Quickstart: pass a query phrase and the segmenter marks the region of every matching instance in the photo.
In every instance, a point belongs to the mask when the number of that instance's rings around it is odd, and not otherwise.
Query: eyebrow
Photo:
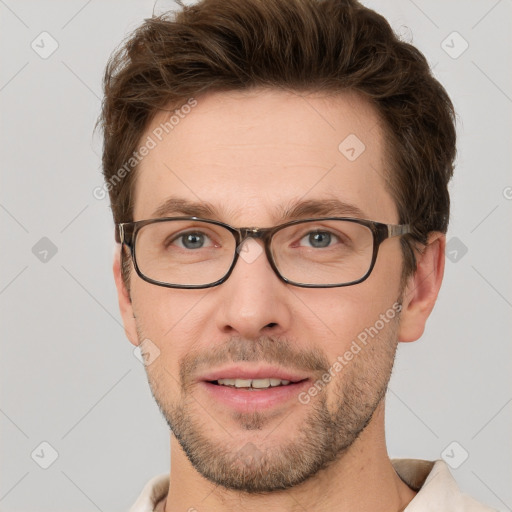
[[[300,201],[293,201],[287,206],[277,207],[275,217],[280,222],[285,222],[302,218],[313,217],[354,217],[363,219],[367,218],[366,214],[358,207],[352,204],[333,198]],[[170,197],[160,204],[153,213],[151,218],[159,218],[171,216],[193,216],[211,219],[220,219],[222,216],[220,210],[210,203],[205,201],[197,202],[175,197]]]
[[[196,202],[178,198],[170,197],[162,203],[157,208],[152,214],[151,218],[157,218],[176,215],[193,216],[209,218],[213,218],[217,216],[217,211],[211,204],[203,201],[201,202]]]

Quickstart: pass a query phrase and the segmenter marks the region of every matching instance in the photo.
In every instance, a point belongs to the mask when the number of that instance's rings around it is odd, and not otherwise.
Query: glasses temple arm
[[[412,231],[411,227],[408,223],[407,225],[387,225],[388,231],[388,237],[393,237],[408,234]]]
[[[124,240],[124,232],[123,225],[121,224],[117,224],[116,223],[114,237],[115,235],[115,241],[118,243],[122,243]]]

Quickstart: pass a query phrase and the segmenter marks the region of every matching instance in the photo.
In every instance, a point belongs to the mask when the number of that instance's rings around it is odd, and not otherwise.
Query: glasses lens
[[[335,220],[316,220],[292,225],[282,229],[274,235],[271,248],[275,264],[282,276],[288,280],[299,284],[324,285],[344,284],[359,280],[366,275],[371,265],[373,250],[373,233],[369,228],[356,222]]]
[[[230,231],[221,226],[203,221],[189,220],[175,220],[158,222],[146,225],[141,228],[137,235],[135,250],[136,261],[140,271],[143,275],[150,279],[168,284],[181,285],[203,285],[210,284],[220,279],[227,273],[234,258],[236,247],[236,241]]]

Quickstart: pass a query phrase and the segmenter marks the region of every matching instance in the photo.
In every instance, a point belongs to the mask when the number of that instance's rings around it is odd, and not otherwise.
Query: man
[[[353,0],[206,0],[176,14],[149,18],[112,57],[105,72],[105,98],[101,120],[104,133],[103,168],[114,216],[119,252],[114,261],[114,273],[126,336],[142,350],[151,390],[171,430],[171,472],[149,481],[131,511],[357,511],[490,510],[460,492],[443,461],[389,460],[384,433],[384,399],[398,343],[418,340],[435,303],[444,272],[445,235],[449,216],[448,182],[452,174],[455,151],[454,109],[444,89],[432,76],[425,59],[415,48],[398,40],[384,18]]]

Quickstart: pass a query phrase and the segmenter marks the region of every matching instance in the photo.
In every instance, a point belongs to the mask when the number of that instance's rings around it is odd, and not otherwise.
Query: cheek
[[[328,326],[335,334],[333,338],[335,349],[342,350],[363,330],[379,316],[380,305],[368,297],[363,297],[353,294],[352,295],[331,300],[321,311],[325,311],[324,320]]]
[[[199,290],[195,291],[189,290],[178,291],[145,283],[138,286],[133,295],[134,309],[139,337],[141,341],[147,339],[155,346],[155,352],[159,355],[152,364],[146,367],[149,379],[153,380],[153,386],[163,385],[166,389],[179,387],[180,379],[178,362],[187,351],[192,349],[201,338],[201,327],[205,321],[201,317],[200,303],[206,292]]]
[[[320,344],[330,360],[334,360],[348,348],[353,340],[364,333],[378,322],[382,315],[387,315],[387,320],[395,316],[396,310],[396,300],[398,296],[398,287],[375,282],[369,283],[364,282],[350,287],[327,290],[313,297],[311,293],[302,296],[301,301],[297,303],[296,318],[302,320],[300,329],[304,329],[307,333],[307,337]]]
[[[162,287],[139,281],[133,288],[133,306],[136,317],[147,334],[151,334],[157,339],[172,337],[174,333],[182,333],[190,329],[197,320],[197,307],[205,294],[205,290],[180,290]]]

